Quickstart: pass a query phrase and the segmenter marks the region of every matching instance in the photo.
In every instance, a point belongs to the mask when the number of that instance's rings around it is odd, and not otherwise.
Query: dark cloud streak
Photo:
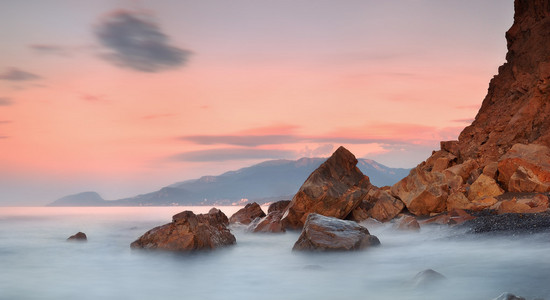
[[[119,10],[111,13],[103,18],[100,23],[95,29],[95,33],[97,38],[101,44],[108,52],[101,54],[103,58],[117,66],[144,72],[157,72],[167,69],[176,68],[184,65],[191,54],[191,51],[183,49],[170,45],[169,37],[163,33],[158,25],[144,15],[135,12]]]
[[[10,106],[14,104],[13,100],[9,99],[11,98],[4,97],[0,97],[0,106]]]
[[[9,68],[8,70],[3,73],[0,74],[0,80],[17,81],[26,81],[40,79],[41,77],[35,74],[28,72],[15,68]]]

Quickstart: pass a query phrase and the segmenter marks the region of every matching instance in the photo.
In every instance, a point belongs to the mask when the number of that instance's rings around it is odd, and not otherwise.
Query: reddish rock
[[[151,229],[131,244],[131,248],[151,249],[155,249],[186,252],[200,250],[209,250],[234,244],[237,241],[226,226],[227,217],[221,217],[222,212],[218,210],[212,210],[207,214],[202,214],[196,215],[190,211],[186,211],[173,215],[173,222]]]
[[[496,209],[499,214],[516,213],[538,213],[547,211],[549,206],[549,200],[547,196],[543,194],[525,194],[523,195],[518,195],[517,194],[518,198],[514,197],[508,200],[504,200],[495,205],[493,209]]]
[[[504,190],[497,184],[495,180],[488,176],[482,174],[478,178],[470,187],[468,194],[468,200],[472,201],[485,198],[498,196],[504,193]]]
[[[244,208],[239,210],[234,214],[230,217],[229,222],[230,224],[239,223],[247,225],[249,224],[257,218],[262,218],[266,216],[266,215],[258,204],[255,202],[247,204]]]
[[[358,161],[353,154],[343,147],[339,147],[332,156],[310,175],[293,198],[286,211],[282,220],[285,228],[290,229],[301,229],[309,213],[316,213],[328,216],[342,219],[348,216],[352,210],[356,208],[365,197],[372,186],[368,177],[363,174],[356,166]]]
[[[353,221],[341,220],[336,218],[323,216],[315,213],[310,213],[307,218],[300,236],[292,250],[309,251],[342,251],[359,250],[374,246],[378,246],[380,242],[377,237],[370,234],[367,228],[360,225]]]
[[[251,223],[249,230],[253,232],[264,232],[277,233],[281,233],[286,231],[283,226],[281,219],[284,212],[278,211],[272,211],[265,217],[261,219],[256,222]]]
[[[546,146],[532,144],[530,145],[516,144],[501,158],[498,164],[498,169],[499,173],[498,180],[507,188],[509,192],[545,192],[550,191],[550,148]]]
[[[268,210],[268,214],[275,211],[284,212],[290,203],[292,201],[288,200],[280,200],[269,205]]]
[[[87,237],[85,233],[81,232],[79,232],[74,235],[73,235],[68,238],[67,237],[67,241],[87,241]]]
[[[405,207],[402,201],[394,197],[387,191],[373,187],[369,192],[367,196],[357,208],[353,210],[351,214],[348,218],[355,221],[360,222],[369,218],[372,218],[380,222],[388,222],[397,216],[403,209]]]
[[[399,218],[395,221],[394,227],[399,230],[410,231],[419,231],[420,229],[420,225],[416,218],[412,216],[408,215],[404,215]]]
[[[420,222],[422,224],[429,224],[450,225],[452,226],[461,224],[467,221],[476,218],[465,211],[460,209],[453,209],[453,210],[440,214]]]

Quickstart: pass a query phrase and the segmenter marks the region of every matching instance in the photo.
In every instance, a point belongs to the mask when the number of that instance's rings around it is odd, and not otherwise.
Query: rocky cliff
[[[501,202],[500,196],[509,192],[549,192],[550,186],[550,0],[515,0],[514,24],[506,34],[508,51],[505,64],[500,67],[497,75],[491,80],[487,94],[473,123],[462,131],[457,141],[449,141],[441,142],[441,150],[434,152],[432,156],[412,170],[410,174],[391,188],[392,194],[403,201],[409,210],[416,215],[426,215],[456,208],[479,210],[496,206]]]

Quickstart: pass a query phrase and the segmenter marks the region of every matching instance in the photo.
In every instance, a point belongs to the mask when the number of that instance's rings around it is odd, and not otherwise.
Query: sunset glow
[[[232,170],[270,159],[295,159],[306,156],[326,157],[342,144],[358,157],[369,158],[392,167],[413,167],[438,148],[440,140],[456,139],[459,133],[474,117],[487,91],[488,83],[505,59],[506,43],[503,33],[512,25],[513,7],[511,0],[469,1],[327,1],[323,0],[285,1],[272,0],[145,1],[25,1],[4,1],[0,6],[1,31],[3,38],[0,59],[0,189],[3,195],[0,205],[44,204],[67,194],[88,190],[99,191],[106,200],[129,196],[154,190],[174,182]]]

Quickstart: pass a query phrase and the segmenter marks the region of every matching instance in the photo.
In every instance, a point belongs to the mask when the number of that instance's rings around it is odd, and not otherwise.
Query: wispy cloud
[[[5,97],[0,97],[0,106],[9,106],[14,104],[13,100],[9,98]]]
[[[156,72],[164,70],[183,66],[191,55],[191,51],[179,48],[170,44],[170,39],[161,29],[159,25],[152,20],[151,17],[141,13],[131,11],[119,10],[111,13],[103,17],[95,29],[95,34],[100,43],[108,51],[100,55],[106,60],[118,66],[144,72]]]
[[[13,123],[13,121],[9,120],[0,120],[0,125]]]
[[[465,119],[458,119],[452,120],[453,122],[460,123],[465,123],[470,124],[475,120],[472,118],[467,118]]]
[[[81,94],[81,99],[88,102],[96,103],[109,102],[109,101],[106,96],[102,95],[84,94],[82,96]]]
[[[35,74],[15,68],[9,68],[9,69],[2,73],[0,73],[0,80],[17,81],[26,81],[40,79],[41,77]]]
[[[71,52],[67,47],[58,45],[48,44],[32,44],[28,47],[32,50],[37,53],[50,55],[65,56],[69,56]]]
[[[281,159],[296,156],[296,152],[290,150],[268,149],[238,148],[222,148],[218,149],[212,149],[187,152],[176,155],[172,157],[172,160],[181,161],[204,162],[216,162],[232,160],[243,160],[266,159]]]

